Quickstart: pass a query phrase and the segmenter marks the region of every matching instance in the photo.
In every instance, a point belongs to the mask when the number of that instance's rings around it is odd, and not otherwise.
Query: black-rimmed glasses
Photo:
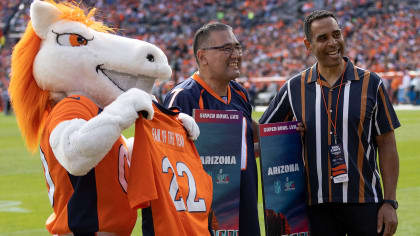
[[[229,55],[231,55],[235,49],[238,53],[242,54],[243,50],[243,49],[242,45],[238,43],[239,44],[232,44],[228,43],[230,44],[225,44],[220,46],[216,46],[204,48],[199,48],[202,50],[218,50],[223,52]]]

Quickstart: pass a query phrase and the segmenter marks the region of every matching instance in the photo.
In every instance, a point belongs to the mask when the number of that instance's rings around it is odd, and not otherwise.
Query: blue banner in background
[[[241,111],[205,110],[197,109],[193,111],[193,116],[200,129],[200,136],[195,142],[199,154],[206,172],[212,177],[213,183],[213,201],[211,214],[212,218],[211,224],[216,236],[234,236],[238,235],[239,225],[239,209],[240,191],[241,159],[242,129],[243,116]]]
[[[287,235],[298,233],[298,235],[308,235],[308,222],[306,212],[306,202],[304,172],[304,168],[302,158],[302,146],[299,132],[296,131],[296,126],[298,122],[282,122],[276,123],[259,125],[260,147],[261,151],[260,160],[263,192],[264,216],[267,236]]]

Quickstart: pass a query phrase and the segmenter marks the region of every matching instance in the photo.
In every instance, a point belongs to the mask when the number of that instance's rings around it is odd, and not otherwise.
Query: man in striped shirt
[[[290,79],[281,89],[261,118],[259,123],[269,123],[293,120],[302,121],[305,127],[303,159],[304,157],[307,188],[308,213],[311,235],[393,235],[397,229],[396,200],[396,190],[399,167],[394,131],[400,124],[387,95],[380,77],[375,73],[356,67],[344,54],[344,40],[336,18],[331,12],[321,10],[313,12],[305,18],[304,27],[306,37],[304,41],[307,50],[317,59],[317,63]],[[376,158],[378,154],[384,192],[382,193],[380,178]]]

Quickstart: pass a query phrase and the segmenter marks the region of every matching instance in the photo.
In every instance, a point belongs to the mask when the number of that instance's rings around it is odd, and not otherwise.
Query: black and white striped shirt
[[[374,137],[393,130],[401,125],[400,124],[380,78],[377,74],[354,66],[348,58],[344,58],[347,63],[338,105],[337,118],[335,113],[341,78],[331,88],[321,75],[321,80],[317,82],[317,63],[286,82],[261,118],[260,123],[270,123],[294,120],[303,121],[305,128],[305,132],[303,158],[304,158],[309,205],[327,202],[360,203],[380,202],[383,198],[377,164],[377,146]],[[333,126],[329,120],[326,112],[330,112],[332,122],[336,119],[338,142],[343,144],[344,155],[348,170],[349,181],[345,183],[334,183],[331,176],[331,166],[328,148],[333,141]],[[325,102],[328,108],[324,104],[321,88],[325,97]]]

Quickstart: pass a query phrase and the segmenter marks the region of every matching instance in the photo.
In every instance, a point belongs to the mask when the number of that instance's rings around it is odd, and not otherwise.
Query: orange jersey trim
[[[192,78],[196,81],[209,93],[218,100],[225,104],[229,104],[231,100],[231,90],[229,85],[227,88],[228,91],[227,96],[227,101],[226,101],[222,98],[208,86],[206,82],[203,80],[201,78],[198,74],[197,72],[193,74]]]

